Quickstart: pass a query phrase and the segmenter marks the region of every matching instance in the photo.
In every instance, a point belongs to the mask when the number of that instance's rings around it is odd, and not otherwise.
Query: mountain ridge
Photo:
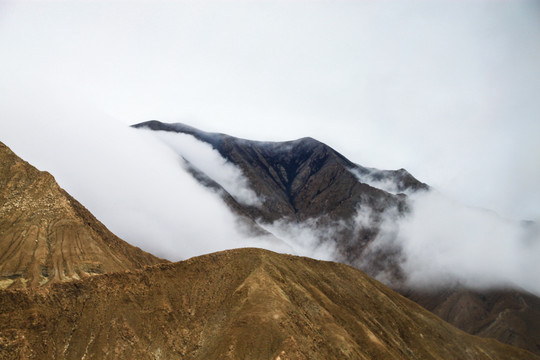
[[[161,264],[138,270],[100,275],[77,281],[55,284],[46,289],[0,291],[0,334],[4,335],[0,347],[0,356],[5,359],[17,359],[22,353],[26,358],[105,359],[207,359],[212,358],[235,359],[361,359],[384,358],[433,359],[446,358],[475,359],[539,359],[534,354],[491,340],[471,336],[455,328],[356,269],[346,265],[275,253],[263,249],[247,248],[224,251],[201,256],[177,263]]]

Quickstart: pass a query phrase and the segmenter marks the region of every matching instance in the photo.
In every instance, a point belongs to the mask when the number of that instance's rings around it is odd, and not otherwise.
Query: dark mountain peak
[[[181,123],[167,124],[155,120],[132,126],[139,128],[188,134],[211,145],[227,160],[241,169],[253,191],[262,199],[263,206],[245,209],[255,219],[270,222],[283,218],[299,221],[323,216],[338,220],[349,218],[356,212],[358,205],[366,202],[377,212],[382,212],[387,206],[396,206],[403,210],[403,196],[396,194],[410,190],[428,189],[426,185],[418,181],[404,169],[391,171],[365,168],[352,162],[331,147],[311,137],[281,142],[253,141],[222,134],[205,132]]]
[[[408,190],[413,191],[427,186],[419,182],[404,170],[390,171],[366,168],[353,163],[331,147],[311,137],[282,142],[270,142],[246,140],[222,134],[207,133],[183,124],[165,124],[155,121],[136,125],[134,127],[146,127],[151,129],[189,134],[212,145],[224,158],[239,168],[247,179],[251,188],[261,200],[262,206],[243,206],[242,214],[248,214],[256,222],[271,223],[277,220],[304,221],[310,219],[326,223],[347,222],[346,226],[340,226],[340,234],[334,239],[339,245],[344,262],[356,264],[367,244],[377,236],[376,225],[368,229],[363,229],[359,232],[353,220],[359,207],[365,206],[373,212],[375,218],[389,208],[396,209],[400,212],[406,211],[407,197],[400,193]]]
[[[145,128],[156,131],[164,131],[188,134],[193,136],[199,140],[206,142],[210,144],[216,149],[225,138],[233,138],[227,135],[218,133],[206,132],[185,124],[181,123],[163,123],[157,120],[148,121],[132,125],[132,127],[137,128]]]

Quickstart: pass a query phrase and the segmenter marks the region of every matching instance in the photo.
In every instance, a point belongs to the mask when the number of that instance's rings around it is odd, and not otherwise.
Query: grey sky
[[[134,123],[150,119],[185,122],[198,128],[261,140],[276,140],[312,136],[330,145],[360,164],[382,168],[406,168],[415,176],[465,203],[489,208],[512,218],[540,219],[540,10],[537,1],[406,1],[354,1],[320,2],[300,1],[142,2],[74,1],[66,2],[0,2],[0,93],[8,94],[10,108],[29,107],[43,94],[57,102],[52,111],[61,112],[64,104],[80,104],[109,116],[111,122]],[[0,120],[2,139],[11,138],[11,147],[25,134],[21,125],[13,126],[5,111]],[[62,124],[44,116],[52,129]],[[40,158],[26,159],[39,165]]]

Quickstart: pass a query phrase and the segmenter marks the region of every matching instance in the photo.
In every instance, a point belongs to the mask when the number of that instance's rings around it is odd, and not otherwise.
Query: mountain
[[[198,257],[182,262],[158,265],[141,270],[102,275],[71,282],[55,284],[46,289],[0,291],[0,358],[7,359],[310,359],[506,359],[540,359],[532,353],[491,340],[469,335],[457,329],[358,270],[347,265],[279,254],[259,249],[237,249]]]
[[[253,217],[267,222],[271,222],[285,217],[295,221],[301,221],[324,214],[331,219],[341,219],[351,214],[358,205],[366,203],[381,211],[389,207],[402,205],[402,197],[398,193],[430,189],[427,185],[418,181],[404,169],[393,171],[384,171],[362,167],[353,163],[332,148],[312,138],[304,138],[293,141],[281,142],[268,142],[252,141],[221,134],[204,132],[183,124],[165,124],[155,120],[134,125],[132,127],[188,134],[211,145],[227,160],[240,168],[249,181],[251,187],[263,201],[263,207],[252,206],[247,209]],[[370,185],[370,183],[385,183],[394,188],[395,194]],[[359,176],[366,180],[360,183]]]
[[[131,270],[165,261],[128,244],[114,235],[85,208],[58,185],[52,175],[38,170],[18,157],[4,144],[0,143],[0,288],[29,287],[39,286],[55,282],[71,280],[107,272]]]
[[[484,337],[494,338],[502,342],[525,349],[540,355],[540,298],[523,290],[504,289],[478,290],[455,287],[436,291],[413,289],[402,291],[403,295],[414,301],[446,321],[469,333]]]
[[[187,134],[209,144],[220,153],[222,157],[239,168],[247,179],[251,188],[262,202],[262,206],[241,204],[222,188],[220,190],[231,209],[241,216],[261,225],[280,220],[297,223],[315,219],[317,225],[339,229],[337,236],[331,237],[338,250],[337,259],[346,263],[357,266],[368,263],[362,267],[373,276],[402,280],[402,274],[398,263],[397,248],[389,248],[379,253],[368,253],[367,247],[379,232],[378,222],[382,220],[382,214],[389,211],[401,214],[407,212],[406,193],[418,191],[427,191],[429,187],[417,180],[404,169],[394,171],[371,169],[355,164],[330,147],[312,138],[283,142],[268,142],[252,141],[221,134],[205,132],[183,124],[165,124],[155,120],[134,125],[132,127]],[[219,184],[209,179],[207,175],[197,170],[196,164],[190,164],[193,175],[205,185],[219,189]],[[353,219],[359,208],[370,209],[371,223],[359,226]]]
[[[381,220],[393,217],[396,221],[401,216],[406,216],[409,210],[408,195],[420,191],[430,191],[430,187],[416,179],[404,169],[392,171],[367,168],[352,162],[330,147],[312,138],[306,138],[284,142],[264,142],[241,139],[224,134],[208,133],[183,124],[167,124],[156,121],[147,121],[133,126],[152,130],[187,134],[209,144],[220,153],[222,157],[239,168],[247,179],[250,187],[262,201],[260,206],[241,204],[215,181],[191,164],[192,173],[204,185],[219,189],[225,201],[239,216],[261,226],[282,220],[294,223],[305,223],[312,227],[325,229],[329,225],[333,225],[330,239],[337,247],[336,260],[352,265],[381,280],[449,322],[470,333],[494,338],[503,342],[530,350],[540,355],[540,298],[519,290],[477,290],[454,286],[431,291],[427,290],[410,289],[406,284],[406,278],[400,266],[401,250],[400,245],[390,241],[384,246],[373,249],[369,246],[381,233]],[[359,224],[355,219],[360,209],[369,215]]]

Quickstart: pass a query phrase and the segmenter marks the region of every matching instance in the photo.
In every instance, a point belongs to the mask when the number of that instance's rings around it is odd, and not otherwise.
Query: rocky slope
[[[317,219],[309,225],[323,227],[334,224],[331,241],[336,243],[338,251],[337,260],[360,268],[373,276],[384,278],[385,282],[449,322],[473,334],[489,337],[530,350],[540,355],[540,299],[533,295],[518,291],[491,291],[450,288],[430,292],[408,289],[400,265],[400,245],[390,242],[384,247],[370,252],[369,245],[379,234],[379,224],[382,216],[388,217],[389,212],[398,217],[407,213],[407,194],[418,191],[428,191],[429,187],[417,180],[404,169],[389,171],[366,168],[350,161],[330,147],[311,138],[307,138],[286,142],[262,142],[245,140],[223,134],[209,133],[181,124],[165,124],[158,121],[150,121],[133,126],[139,128],[188,134],[211,145],[227,160],[242,170],[251,187],[262,200],[262,207],[248,206],[239,203],[223,189],[219,188],[225,200],[235,212],[252,222],[267,223],[284,219],[294,223]],[[367,209],[370,217],[360,225],[353,220],[359,208]],[[203,184],[218,188],[220,187],[195,169],[193,173]]]
[[[258,249],[238,249],[194,258],[183,262],[153,266],[142,270],[96,276],[79,281],[56,284],[48,288],[0,291],[0,359],[318,359],[521,359],[539,359],[531,353],[492,340],[471,336],[455,328],[356,269],[346,265],[278,254]]]
[[[86,276],[108,272],[135,269],[165,261],[156,257],[126,243],[114,235],[78,202],[62,189],[58,185],[49,173],[40,171],[18,157],[6,146],[0,142],[0,288],[38,286],[54,282],[78,279]]]

